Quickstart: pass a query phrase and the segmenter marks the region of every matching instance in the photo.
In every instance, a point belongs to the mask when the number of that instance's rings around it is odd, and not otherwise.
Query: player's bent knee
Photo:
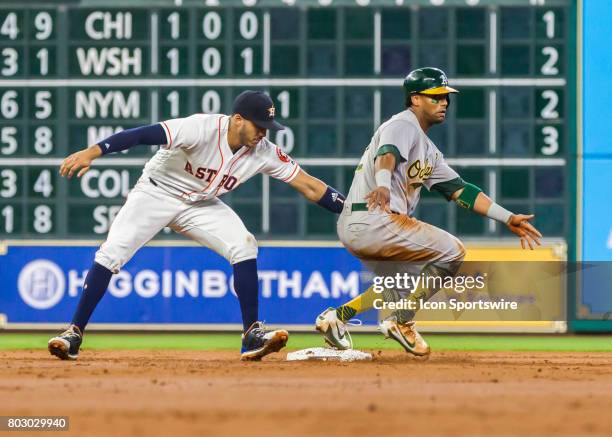
[[[447,248],[442,257],[434,262],[433,266],[440,271],[439,274],[443,276],[449,275],[454,276],[460,268],[466,256],[466,250],[464,244],[458,239],[453,236],[450,242],[452,246]]]
[[[454,260],[452,261],[456,261],[460,263],[465,259],[466,253],[466,249],[463,243],[458,239],[456,239],[455,244],[456,242],[457,249],[455,253]]]
[[[452,255],[450,260],[445,264],[447,264],[447,268],[451,275],[455,275],[460,268],[465,258],[466,254],[466,250],[464,245],[459,239],[455,239],[456,249]]]
[[[242,242],[237,243],[230,247],[228,255],[228,260],[232,265],[246,260],[253,259],[257,258],[258,252],[258,246],[257,242],[255,238],[252,234],[248,233]]]
[[[95,262],[99,264],[108,269],[115,274],[118,273],[127,260],[123,259],[114,251],[102,245],[95,255]]]

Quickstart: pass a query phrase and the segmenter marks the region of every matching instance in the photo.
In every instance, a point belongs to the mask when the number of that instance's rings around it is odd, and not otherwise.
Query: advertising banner
[[[226,260],[208,249],[200,247],[149,247],[142,248],[119,273],[113,276],[108,290],[92,317],[91,323],[127,324],[131,323],[162,324],[241,324],[239,304],[233,290],[232,268]],[[260,286],[260,318],[271,324],[302,324],[313,325],[317,315],[329,306],[337,306],[360,293],[360,263],[342,247],[261,247],[258,259]],[[90,267],[97,248],[88,246],[17,246],[7,246],[5,255],[0,256],[0,313],[6,314],[9,323],[68,323],[76,307],[86,273]]]
[[[566,288],[562,246],[553,246],[533,251],[523,251],[518,247],[469,247],[466,261],[451,284],[436,285],[430,303],[418,310],[416,318],[426,331],[454,330],[483,331],[561,331],[565,329]],[[113,276],[108,290],[93,315],[90,323],[113,328],[200,329],[238,329],[241,323],[239,305],[233,289],[232,269],[226,260],[208,249],[193,245],[159,242],[141,249],[119,273]],[[384,263],[388,271],[366,270],[358,260],[343,248],[331,245],[299,247],[297,242],[272,246],[268,243],[260,247],[258,262],[260,294],[260,318],[269,324],[313,330],[315,317],[325,309],[345,303],[370,286],[395,278],[405,263],[394,269],[395,263]],[[30,327],[68,324],[82,292],[82,285],[97,248],[92,242],[30,245],[25,242],[13,242],[0,251],[0,312],[6,315],[9,327]],[[367,329],[374,330],[380,315],[386,316],[393,307],[382,301],[407,298],[420,306],[422,289],[402,289],[407,280],[402,277],[400,282],[380,292],[375,309],[358,316]],[[414,279],[425,279],[422,273],[414,272]],[[398,293],[387,293],[391,288]]]

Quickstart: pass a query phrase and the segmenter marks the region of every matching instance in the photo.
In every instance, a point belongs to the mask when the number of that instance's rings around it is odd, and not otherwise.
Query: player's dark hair
[[[405,109],[409,108],[413,105],[412,104],[411,98],[412,94],[406,94],[405,99]]]

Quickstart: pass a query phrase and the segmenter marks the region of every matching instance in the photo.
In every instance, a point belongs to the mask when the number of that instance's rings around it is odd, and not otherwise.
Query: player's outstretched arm
[[[73,154],[64,159],[60,167],[60,175],[71,178],[78,169],[77,177],[80,177],[89,170],[92,161],[100,156],[124,150],[136,145],[165,145],[168,141],[164,130],[159,123],[125,130],[112,135],[96,144]]]
[[[542,234],[529,221],[533,219],[534,215],[513,214],[496,203],[483,192],[474,190],[473,185],[469,184],[464,187],[454,192],[451,197],[454,200],[461,206],[471,209],[479,214],[498,221],[505,224],[509,230],[519,237],[523,249],[529,247],[532,251],[537,245],[541,245],[540,240]],[[468,189],[468,193],[464,192]]]
[[[61,176],[71,178],[78,170],[77,177],[80,177],[88,171],[91,165],[92,161],[102,155],[102,151],[98,145],[94,145],[70,155],[62,161],[59,172]]]
[[[298,175],[288,184],[291,186],[309,200],[334,213],[341,213],[344,204],[345,196],[333,188],[327,185],[317,178],[310,175],[302,169],[300,169]]]
[[[528,221],[535,217],[533,214],[529,215],[513,214],[510,219],[506,224],[510,231],[519,236],[522,248],[525,249],[527,244],[532,251],[534,248],[534,243],[541,246],[540,239],[543,235]]]

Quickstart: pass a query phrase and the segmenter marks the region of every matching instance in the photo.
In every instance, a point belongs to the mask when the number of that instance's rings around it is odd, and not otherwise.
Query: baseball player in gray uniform
[[[339,238],[346,248],[377,274],[383,261],[388,261],[386,266],[414,275],[426,275],[442,277],[454,276],[464,259],[465,249],[460,240],[447,232],[413,217],[422,187],[437,192],[461,206],[505,224],[509,230],[519,237],[523,248],[539,245],[540,233],[529,221],[535,216],[514,214],[494,202],[478,187],[464,180],[446,163],[442,154],[427,135],[429,128],[444,121],[450,101],[450,94],[459,92],[449,86],[445,73],[435,68],[420,68],[410,73],[403,82],[406,95],[405,110],[395,115],[378,128],[360,160],[343,210],[337,224]],[[338,349],[348,349],[350,345],[345,323],[354,316],[373,307],[374,300],[382,298],[371,288],[337,309],[329,308],[318,317],[314,325],[324,336],[327,343]],[[379,328],[385,337],[394,339],[408,352],[418,356],[427,356],[431,349],[417,331],[412,320],[416,312],[401,308],[380,323]],[[423,287],[408,293],[395,290],[385,290],[382,297],[386,301],[397,301],[404,298],[418,302],[428,299],[439,290]]]
[[[61,164],[60,174],[69,178],[76,174],[78,178],[88,171],[93,160],[105,154],[116,152],[138,145],[162,145],[145,166],[142,175],[111,225],[107,239],[97,251],[94,262],[85,279],[81,297],[70,327],[60,335],[51,339],[48,344],[50,353],[62,359],[76,359],[85,328],[96,306],[104,294],[112,275],[120,270],[138,250],[166,226],[217,252],[228,260],[233,268],[234,286],[240,305],[244,329],[241,356],[242,360],[256,360],[285,346],[289,336],[286,330],[266,331],[259,319],[258,306],[257,242],[234,211],[218,198],[259,173],[264,173],[289,184],[308,199],[335,213],[342,212],[344,196],[318,179],[309,175],[277,146],[265,138],[268,129],[278,130],[285,128],[274,119],[275,109],[269,95],[258,91],[245,91],[234,100],[233,115],[213,114],[197,114],[120,132],[88,148],[68,156]]]

